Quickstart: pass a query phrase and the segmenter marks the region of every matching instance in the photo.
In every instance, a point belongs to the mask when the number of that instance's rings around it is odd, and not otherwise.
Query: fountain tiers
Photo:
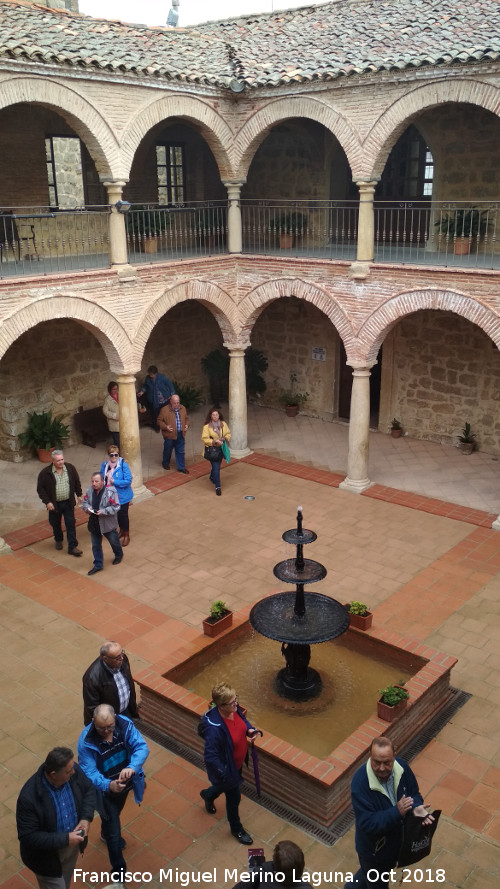
[[[458,660],[407,637],[403,637],[383,628],[373,628],[366,633],[350,628],[347,632],[364,647],[375,646],[383,658],[385,651],[417,666],[417,670],[406,684],[410,697],[408,709],[402,717],[390,724],[377,718],[375,700],[373,715],[323,759],[308,754],[278,737],[269,734],[263,724],[264,738],[258,742],[260,768],[263,792],[296,809],[300,806],[300,813],[327,827],[350,805],[350,781],[357,767],[367,759],[371,741],[382,734],[389,736],[399,749],[415,737],[450,699],[450,671]],[[135,677],[140,686],[142,703],[141,719],[202,755],[203,743],[196,731],[200,716],[206,711],[207,702],[180,685],[178,676],[188,666],[195,672],[197,661],[206,660],[212,650],[217,651],[227,638],[235,639],[235,634],[249,633],[248,607],[234,615],[234,627],[213,642],[201,635],[174,652],[166,653],[162,661],[151,666]],[[252,770],[244,770],[244,779],[253,783]]]

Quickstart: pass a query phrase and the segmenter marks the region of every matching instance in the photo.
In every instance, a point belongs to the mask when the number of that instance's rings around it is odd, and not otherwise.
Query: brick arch
[[[239,310],[242,328],[242,336],[246,336],[250,339],[251,331],[257,319],[267,305],[278,299],[293,296],[303,300],[314,306],[326,315],[336,329],[345,345],[346,351],[354,347],[355,339],[351,325],[344,312],[332,294],[320,287],[296,278],[283,278],[264,283],[259,285],[246,296],[239,306]]]
[[[165,291],[152,303],[144,314],[138,326],[137,333],[134,339],[134,357],[140,366],[147,342],[154,328],[161,318],[172,308],[189,300],[194,300],[203,305],[212,313],[220,327],[224,341],[238,340],[238,335],[240,327],[237,308],[228,293],[218,286],[208,281],[193,278],[178,283]]]
[[[305,118],[313,120],[321,124],[334,135],[342,147],[352,169],[361,166],[361,147],[359,134],[351,123],[339,112],[326,103],[317,99],[296,96],[271,101],[254,113],[238,133],[232,155],[236,178],[245,179],[255,152],[273,126],[288,118]]]
[[[132,353],[130,340],[121,325],[112,314],[86,299],[75,297],[70,294],[58,293],[57,296],[46,297],[19,309],[3,320],[0,329],[0,361],[10,346],[22,335],[41,323],[48,322],[58,319],[73,320],[79,322],[94,335],[102,347],[110,366],[118,373],[120,368],[124,369],[133,366],[131,362]]]
[[[229,159],[229,149],[233,139],[233,133],[220,114],[215,111],[208,103],[200,99],[179,95],[156,98],[140,108],[127,126],[123,135],[122,144],[123,161],[127,168],[128,177],[135,153],[144,136],[155,126],[162,121],[172,117],[179,118],[193,122],[200,129],[216,160],[222,179],[233,178],[231,165]]]
[[[94,160],[99,174],[104,177],[123,178],[122,163],[116,137],[103,116],[85,99],[75,90],[41,77],[18,77],[5,82],[0,87],[0,109],[16,104],[23,103],[42,105],[60,114],[72,127],[85,144]]]
[[[358,347],[355,353],[369,364],[373,363],[386,336],[398,321],[420,310],[436,310],[452,312],[469,321],[483,330],[500,349],[500,316],[467,294],[456,291],[433,289],[426,289],[398,294],[376,309],[361,326],[358,333]]]
[[[468,104],[475,105],[489,111],[498,116],[500,112],[500,89],[489,84],[476,80],[459,78],[451,80],[439,80],[433,83],[414,87],[406,91],[404,95],[390,106],[377,120],[364,142],[361,166],[354,176],[353,169],[353,178],[366,179],[379,178],[382,173],[389,154],[397,140],[417,114],[443,103]]]

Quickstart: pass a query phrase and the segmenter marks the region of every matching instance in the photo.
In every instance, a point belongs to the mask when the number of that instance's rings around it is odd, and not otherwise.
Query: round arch
[[[410,89],[387,109],[377,120],[364,142],[360,168],[353,172],[353,178],[371,180],[380,178],[391,149],[414,117],[419,113],[440,104],[448,103],[471,104],[482,108],[498,116],[500,103],[500,89],[482,81],[465,79],[442,80]]]
[[[228,293],[213,283],[199,279],[191,279],[178,283],[163,292],[146,311],[138,327],[137,334],[134,340],[134,359],[140,367],[147,342],[154,328],[158,322],[170,309],[187,301],[192,300],[202,304],[212,313],[220,327],[224,341],[238,340],[238,335],[240,327],[237,308]]]
[[[39,324],[57,319],[64,319],[77,321],[91,331],[102,347],[110,366],[118,373],[121,367],[124,373],[133,366],[130,340],[121,325],[112,314],[92,302],[67,294],[61,293],[56,296],[49,296],[22,308],[3,320],[0,329],[0,361],[8,349],[19,337]]]
[[[242,336],[250,337],[251,331],[258,317],[268,304],[280,298],[292,296],[302,299],[314,306],[327,316],[337,331],[343,342],[347,353],[355,347],[356,341],[350,322],[333,295],[322,288],[297,278],[283,278],[261,284],[251,291],[240,304],[239,309],[242,327]]]
[[[272,100],[253,114],[238,133],[232,155],[236,178],[245,179],[252,159],[256,150],[273,126],[287,118],[307,118],[321,124],[335,136],[344,150],[352,170],[361,165],[361,141],[358,133],[345,117],[328,104],[313,98],[299,96]]]
[[[153,99],[139,110],[126,129],[121,143],[123,162],[127,169],[128,178],[135,153],[144,136],[155,126],[163,120],[173,117],[191,121],[199,127],[217,162],[222,179],[233,178],[232,169],[229,158],[229,148],[233,140],[233,133],[220,114],[214,111],[210,105],[200,99],[180,95]]]
[[[4,82],[0,88],[0,110],[19,103],[38,104],[56,111],[69,123],[85,144],[93,158],[99,174],[103,177],[123,179],[123,167],[116,137],[109,127],[104,117],[85,99],[75,90],[44,78],[19,77]]]
[[[358,356],[362,351],[367,364],[372,364],[375,360],[380,347],[388,333],[398,321],[420,310],[438,310],[452,312],[480,327],[500,349],[500,316],[468,295],[457,291],[434,289],[425,289],[405,292],[394,296],[374,311],[362,325],[358,333]]]

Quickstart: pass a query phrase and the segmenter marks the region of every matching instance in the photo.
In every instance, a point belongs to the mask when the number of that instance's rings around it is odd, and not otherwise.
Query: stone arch
[[[445,103],[473,104],[489,111],[498,116],[500,112],[500,90],[492,85],[476,80],[459,78],[442,80],[408,89],[403,96],[393,103],[377,120],[364,142],[360,168],[356,172],[355,178],[371,180],[380,178],[391,149],[414,117],[420,112]]]
[[[142,139],[151,129],[163,120],[173,117],[191,121],[199,127],[217,162],[222,179],[233,178],[231,165],[229,159],[229,149],[233,139],[233,133],[220,114],[213,110],[210,104],[200,99],[179,95],[155,98],[141,108],[129,123],[124,133],[122,141],[123,162],[127,169],[128,178],[135,153]]]
[[[362,325],[358,333],[358,357],[363,353],[367,364],[371,364],[376,358],[379,349],[388,333],[397,322],[407,316],[421,310],[438,310],[452,312],[480,327],[500,349],[500,317],[491,309],[483,305],[467,294],[456,291],[429,288],[424,290],[409,291],[394,296],[373,312]]]
[[[343,115],[325,102],[308,97],[298,96],[272,100],[253,114],[238,133],[232,155],[236,178],[245,179],[252,159],[257,148],[274,125],[288,118],[307,118],[321,124],[337,138],[346,155],[352,170],[361,165],[361,147],[359,134]]]
[[[258,317],[266,306],[273,301],[288,296],[294,296],[307,302],[314,306],[326,315],[336,329],[343,342],[347,352],[356,345],[351,323],[333,295],[317,285],[308,283],[298,278],[282,278],[261,284],[249,293],[240,304],[239,308],[242,328],[242,335],[249,339],[253,327]]]
[[[59,113],[72,127],[85,144],[94,160],[99,174],[107,178],[123,178],[122,163],[116,137],[109,127],[105,119],[89,101],[85,99],[74,89],[41,77],[18,77],[4,82],[0,88],[0,109],[19,103],[39,104],[52,109]]]
[[[117,372],[126,372],[126,368],[132,367],[132,353],[130,341],[122,326],[111,313],[88,300],[76,297],[70,294],[58,293],[58,296],[48,296],[19,309],[3,320],[0,329],[0,361],[8,349],[20,336],[41,323],[61,319],[76,320],[92,332],[102,347],[110,366]]]
[[[240,327],[237,308],[228,293],[218,286],[208,281],[197,279],[190,279],[179,283],[166,290],[152,303],[144,314],[138,326],[137,334],[134,339],[134,356],[136,361],[140,366],[146,345],[152,331],[158,322],[171,308],[189,300],[193,300],[206,306],[214,316],[221,330],[224,341],[238,341]]]

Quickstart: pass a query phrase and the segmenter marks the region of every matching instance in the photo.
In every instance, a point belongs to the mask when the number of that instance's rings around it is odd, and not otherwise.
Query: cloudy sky
[[[309,5],[314,5],[304,0],[180,0],[178,28],[210,20],[216,20],[233,17],[250,13],[263,12]],[[170,8],[170,0],[163,2],[156,0],[143,0],[139,3],[131,0],[80,0],[80,12],[95,17],[149,25],[164,25]]]

